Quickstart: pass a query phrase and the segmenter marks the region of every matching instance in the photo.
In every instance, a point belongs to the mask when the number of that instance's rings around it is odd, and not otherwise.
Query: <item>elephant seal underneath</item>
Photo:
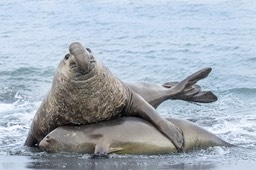
[[[42,102],[32,122],[28,136],[25,142],[25,146],[35,146],[49,133],[54,129],[63,125],[83,125],[113,119],[122,116],[138,116],[150,122],[172,142],[177,149],[182,149],[184,142],[182,131],[174,124],[161,117],[159,113],[139,95],[112,74],[109,69],[96,59],[90,49],[84,48],[80,43],[76,42],[69,45],[69,52],[60,63],[56,71],[50,92]],[[174,96],[182,93],[185,89],[190,87],[199,80],[207,76],[212,69],[207,68],[195,73],[172,87],[165,96]]]
[[[177,152],[176,148],[168,138],[167,138],[148,122],[142,119],[134,117],[122,117],[117,119],[108,121],[101,122],[94,124],[79,126],[63,126],[57,128],[50,133],[40,142],[39,147],[43,150],[49,152],[71,152],[78,153],[97,154],[99,151],[107,154],[111,153],[122,154],[165,154],[173,152]],[[182,130],[184,138],[184,149],[185,151],[197,148],[204,148],[212,146],[234,146],[226,142],[210,132],[200,127],[193,123],[186,120],[171,118],[167,119]]]

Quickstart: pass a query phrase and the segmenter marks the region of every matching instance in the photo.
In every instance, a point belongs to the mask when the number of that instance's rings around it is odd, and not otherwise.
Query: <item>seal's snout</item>
[[[74,42],[70,44],[69,49],[70,53],[73,54],[74,54],[77,49],[84,49],[83,45],[81,43],[77,42]]]
[[[39,147],[44,150],[48,147],[50,146],[50,138],[51,137],[47,136],[39,143]]]
[[[43,150],[48,152],[55,151],[56,149],[57,141],[49,136],[48,134],[39,144],[39,148]]]
[[[77,42],[73,42],[75,43],[72,43],[69,47],[70,54],[74,56],[77,67],[77,72],[78,70],[81,74],[85,74],[89,72],[90,68],[90,57],[89,52],[85,50],[81,43]]]

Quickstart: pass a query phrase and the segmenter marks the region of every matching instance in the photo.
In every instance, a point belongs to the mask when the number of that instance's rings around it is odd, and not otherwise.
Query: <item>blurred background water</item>
[[[142,0],[138,2],[134,0],[90,0],[86,1],[78,0],[69,1],[65,0],[54,1],[48,0],[11,0],[0,2],[0,137],[0,155],[1,159],[23,160],[30,163],[23,168],[64,168],[71,167],[82,168],[84,164],[88,167],[97,169],[97,165],[110,165],[119,168],[128,166],[130,168],[146,168],[153,167],[157,168],[196,169],[211,169],[227,163],[233,165],[239,162],[256,162],[256,115],[255,111],[256,103],[256,0],[196,0],[192,1],[180,0]],[[157,83],[163,83],[169,81],[177,81],[204,67],[212,67],[213,71],[208,78],[199,82],[203,89],[211,90],[218,95],[219,99],[216,103],[197,105],[181,101],[167,101],[157,109],[162,115],[189,119],[239,147],[235,148],[227,148],[217,147],[181,154],[148,157],[144,156],[122,156],[112,155],[111,159],[106,162],[94,162],[83,155],[52,155],[36,151],[27,150],[23,145],[33,117],[43,98],[50,88],[54,72],[59,62],[67,52],[69,44],[74,41],[79,41],[91,49],[117,76],[126,81],[141,81]],[[4,163],[4,168],[20,164]],[[73,165],[69,164],[62,160],[73,160]],[[43,163],[42,157],[47,160]]]

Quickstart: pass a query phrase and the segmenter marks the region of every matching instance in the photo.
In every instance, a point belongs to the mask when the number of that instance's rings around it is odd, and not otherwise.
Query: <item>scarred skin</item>
[[[126,84],[114,76],[107,67],[106,67],[96,59],[89,49],[85,49],[81,44],[76,42],[71,44],[69,48],[70,53],[66,55],[59,65],[55,74],[51,89],[48,95],[43,101],[34,118],[27,138],[25,144],[27,146],[33,146],[38,144],[49,132],[58,127],[64,125],[84,125],[112,119],[122,116],[138,116],[150,122],[172,142],[177,149],[182,149],[184,142],[182,132],[177,126],[163,118],[160,115],[148,102],[135,92],[136,89]],[[193,74],[179,83],[168,85],[165,87],[166,91],[165,95],[159,97],[161,100],[165,100],[169,98],[181,96],[189,89],[199,80],[206,77],[212,69],[209,68],[205,68]]]

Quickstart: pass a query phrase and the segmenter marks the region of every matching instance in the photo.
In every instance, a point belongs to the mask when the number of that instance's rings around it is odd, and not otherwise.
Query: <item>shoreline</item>
[[[169,159],[158,157],[160,158],[137,158],[135,159],[131,157],[127,158],[120,158],[98,159],[92,159],[80,157],[56,156],[51,156],[47,157],[41,156],[32,156],[0,155],[0,169],[17,169],[21,170],[32,169],[100,169],[149,169],[147,168],[156,169],[175,169],[179,170],[184,169],[196,170],[201,169],[224,170],[252,169],[256,167],[256,162],[248,160],[242,160],[234,162],[214,162],[206,160],[202,162],[186,163],[178,163],[173,162]]]

